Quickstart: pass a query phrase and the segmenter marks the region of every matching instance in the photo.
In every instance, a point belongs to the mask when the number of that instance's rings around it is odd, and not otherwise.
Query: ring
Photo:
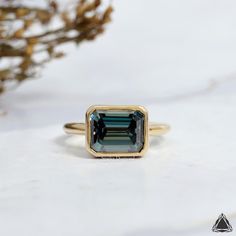
[[[94,105],[89,107],[86,113],[86,123],[68,123],[64,125],[64,131],[69,134],[77,134],[86,136],[86,148],[89,153],[96,157],[131,157],[129,156],[138,157],[142,156],[146,153],[149,144],[148,141],[149,135],[162,135],[168,132],[170,128],[168,124],[148,123],[148,111],[143,106],[127,105],[120,106]]]

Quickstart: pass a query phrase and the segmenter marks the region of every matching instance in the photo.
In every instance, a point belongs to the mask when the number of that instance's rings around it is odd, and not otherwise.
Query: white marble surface
[[[55,235],[114,236],[199,235],[203,236],[212,235],[211,228],[220,213],[224,212],[236,231],[236,148],[234,135],[236,131],[236,58],[235,1],[204,0],[196,1],[125,1],[114,2],[115,8],[114,21],[109,27],[106,33],[95,42],[82,45],[77,51],[73,46],[66,47],[68,57],[48,65],[39,80],[29,82],[1,97],[0,103],[1,109],[7,110],[7,115],[0,117],[0,235],[9,236]],[[112,104],[141,104],[149,108],[151,120],[166,121],[172,125],[172,131],[164,138],[152,139],[150,150],[145,157],[137,159],[94,159],[85,152],[83,137],[69,137],[63,134],[62,126],[65,122],[83,119],[86,108],[93,103]],[[87,91],[93,91],[92,97]]]

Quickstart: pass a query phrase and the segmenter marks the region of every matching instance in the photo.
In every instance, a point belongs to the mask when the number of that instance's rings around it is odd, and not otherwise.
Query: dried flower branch
[[[4,4],[0,8],[0,94],[4,91],[8,82],[13,81],[17,83],[36,76],[40,68],[46,63],[55,58],[60,58],[64,56],[64,52],[56,51],[58,46],[65,43],[72,42],[78,45],[82,42],[88,40],[92,40],[104,31],[104,25],[111,21],[111,17],[112,7],[110,6],[103,10],[100,9],[101,4],[101,0],[81,0],[71,7],[73,9],[60,9],[60,4],[56,1],[49,1],[45,7],[30,7],[19,3],[19,0],[5,0]],[[54,19],[60,20],[60,25],[56,28],[51,26]],[[39,32],[33,33],[34,28],[39,28]],[[12,63],[4,65],[6,59]]]

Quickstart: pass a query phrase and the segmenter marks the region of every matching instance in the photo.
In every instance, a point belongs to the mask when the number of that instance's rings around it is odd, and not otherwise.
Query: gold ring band
[[[64,125],[64,131],[68,134],[74,134],[81,135],[85,135],[86,131],[86,124],[84,123],[68,123]],[[150,123],[149,124],[149,135],[157,135],[157,136],[166,134],[170,129],[170,126],[166,124],[156,123],[157,122],[152,122]]]

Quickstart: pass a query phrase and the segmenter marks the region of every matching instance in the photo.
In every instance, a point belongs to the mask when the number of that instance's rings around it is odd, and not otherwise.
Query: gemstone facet
[[[140,110],[125,109],[121,109],[109,110],[97,108],[92,111],[88,116],[89,127],[90,127],[88,135],[90,135],[90,144],[89,142],[90,147],[94,152],[101,153],[137,153],[141,152],[145,145],[145,131],[146,133],[145,120],[146,118],[144,113]]]

